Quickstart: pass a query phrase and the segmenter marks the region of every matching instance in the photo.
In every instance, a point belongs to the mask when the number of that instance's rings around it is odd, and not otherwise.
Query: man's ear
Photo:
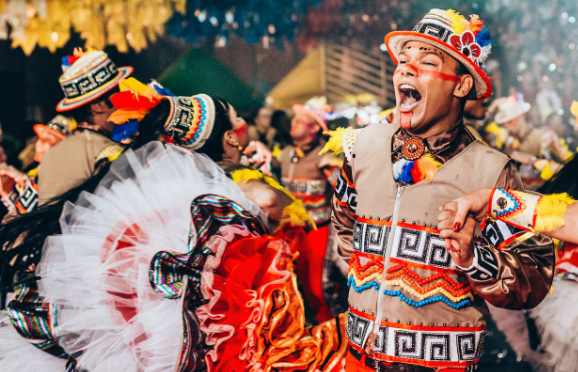
[[[90,107],[91,111],[98,114],[103,113],[109,110],[110,110],[110,106],[103,100],[98,100],[98,101],[91,103],[90,102]]]
[[[474,85],[474,80],[471,74],[465,74],[460,77],[460,81],[456,86],[454,90],[454,96],[459,98],[463,98],[468,96]]]

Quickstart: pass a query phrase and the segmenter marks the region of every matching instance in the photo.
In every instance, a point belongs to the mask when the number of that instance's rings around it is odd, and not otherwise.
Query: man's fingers
[[[442,211],[457,211],[458,208],[457,205],[456,201],[449,201],[451,202],[447,202],[444,204],[442,206],[439,210]]]
[[[454,221],[456,212],[454,211],[450,211],[444,210],[438,214],[437,219],[438,221],[449,220]]]
[[[440,222],[439,221],[437,227],[440,231],[447,230],[453,230],[454,223],[454,219],[452,218],[448,219],[446,219]]]
[[[459,240],[460,237],[461,239],[461,234],[458,232],[453,231],[453,229],[448,228],[446,229],[441,230],[439,234],[442,239],[448,239]]]

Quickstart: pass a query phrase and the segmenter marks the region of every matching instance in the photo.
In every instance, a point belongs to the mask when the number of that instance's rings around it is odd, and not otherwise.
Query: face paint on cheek
[[[248,127],[246,122],[243,122],[238,128],[234,129],[235,134],[239,137],[244,137],[242,136],[246,135]]]
[[[439,80],[456,82],[460,81],[460,77],[455,75],[446,74],[441,72],[436,71],[424,70],[418,68],[414,66],[411,66],[411,68],[417,71],[421,77],[431,79],[435,79]],[[394,77],[395,77],[402,72],[398,70],[397,69],[394,73]]]

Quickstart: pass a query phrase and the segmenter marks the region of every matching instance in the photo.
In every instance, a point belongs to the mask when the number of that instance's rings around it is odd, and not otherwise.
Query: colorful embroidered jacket
[[[474,264],[468,268],[460,268],[454,263],[436,229],[439,206],[479,187],[491,187],[503,181],[502,173],[511,165],[508,157],[476,141],[470,140],[461,142],[454,153],[437,172],[432,182],[425,180],[416,184],[403,186],[396,184],[392,174],[392,138],[399,127],[392,124],[371,126],[361,130],[347,132],[342,141],[347,161],[335,188],[333,221],[338,234],[341,254],[349,263],[350,304],[347,335],[352,348],[362,353],[371,332],[377,331],[373,357],[377,360],[421,365],[429,367],[464,368],[477,363],[482,349],[488,315],[485,299],[497,306],[520,309],[536,306],[548,292],[552,278],[554,256],[552,240],[541,236],[526,237],[525,241],[516,240],[518,232],[500,222],[486,222],[484,233],[490,243],[476,242]]]
[[[290,192],[298,198],[302,200],[303,204],[307,211],[313,218],[317,225],[322,225],[330,221],[331,213],[331,207],[330,202],[333,189],[340,171],[340,161],[328,154],[324,155],[318,155],[323,147],[322,145],[318,145],[306,153],[302,154],[293,146],[288,146],[281,152],[281,169],[283,186]]]

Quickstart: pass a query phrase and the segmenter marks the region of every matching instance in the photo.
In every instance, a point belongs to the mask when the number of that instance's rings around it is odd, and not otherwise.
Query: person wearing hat
[[[553,275],[554,247],[551,239],[538,235],[521,240],[516,230],[502,229],[490,222],[480,226],[472,217],[448,230],[437,219],[441,204],[482,187],[500,187],[518,190],[523,189],[511,158],[475,140],[463,125],[463,110],[467,99],[484,99],[492,93],[491,83],[481,68],[490,50],[489,33],[475,14],[468,20],[453,10],[432,9],[411,31],[390,32],[385,39],[387,49],[397,65],[393,80],[396,97],[396,122],[337,133],[332,136],[329,147],[337,152],[344,151],[346,159],[333,196],[333,222],[338,235],[340,255],[349,263],[349,306],[347,335],[351,349],[345,367],[347,371],[471,371],[480,359],[489,315],[486,301],[496,306],[514,309],[530,308],[540,303],[549,291]],[[486,239],[473,239],[474,234]]]
[[[2,179],[2,201],[8,209],[8,213],[5,218],[10,218],[17,214],[28,213],[36,207],[38,202],[37,177],[38,173],[38,166],[31,167],[27,172],[22,172],[14,167],[2,162],[0,165],[0,175]],[[69,135],[73,120],[62,115],[58,115],[46,124],[38,124],[34,125],[33,129],[38,138],[35,144],[35,149],[34,160],[37,165],[41,163],[45,155],[50,149],[63,140]]]
[[[59,143],[44,158],[38,173],[39,206],[54,202],[66,192],[82,184],[96,174],[101,166],[120,154],[124,147],[109,139],[115,124],[107,120],[115,110],[110,101],[110,96],[118,91],[117,87],[120,81],[132,73],[133,67],[117,67],[104,51],[92,51],[83,52],[77,49],[74,57],[65,57],[63,67],[64,72],[59,81],[65,96],[58,104],[56,108],[58,112],[68,112],[78,122],[75,133]]]
[[[301,264],[298,269],[301,278],[305,278],[305,295],[315,318],[318,323],[332,318],[347,310],[347,287],[346,278],[347,268],[338,257],[335,235],[330,223],[331,211],[330,201],[334,186],[343,161],[329,154],[319,154],[323,147],[323,134],[329,130],[322,117],[323,109],[316,110],[304,105],[293,105],[295,115],[291,121],[290,135],[294,144],[286,146],[278,156],[281,167],[281,181],[285,188],[302,201],[308,213],[317,225],[317,230],[310,231],[307,238],[307,249],[303,249],[298,259]]]
[[[560,141],[557,135],[551,130],[544,130],[535,128],[525,120],[525,115],[531,110],[531,105],[524,101],[521,94],[513,94],[501,101],[494,119],[498,125],[502,125],[509,132],[509,137],[506,141],[503,151],[521,164],[519,170],[525,185],[529,188],[542,184],[543,180],[548,180],[561,168],[561,164],[568,160],[567,152],[560,145]]]

